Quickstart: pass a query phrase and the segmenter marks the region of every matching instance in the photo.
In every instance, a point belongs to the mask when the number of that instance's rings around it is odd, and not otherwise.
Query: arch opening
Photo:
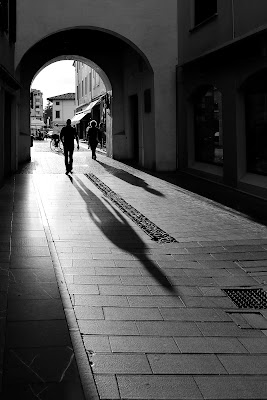
[[[155,142],[154,87],[154,78],[153,71],[146,58],[136,48],[117,36],[102,30],[79,28],[56,32],[37,43],[24,54],[17,68],[17,73],[23,86],[20,114],[23,131],[29,131],[29,123],[25,116],[29,114],[29,89],[32,81],[42,69],[53,62],[61,60],[76,59],[96,70],[106,86],[107,92],[112,91],[110,110],[111,123],[110,128],[110,145],[107,155],[120,160],[136,160],[138,164],[152,169],[155,158]],[[132,95],[138,96],[138,108],[133,111],[129,100]],[[137,123],[132,124],[133,112],[137,115]],[[21,146],[22,150],[26,151],[26,146]],[[101,45],[105,43],[105,52]],[[26,157],[22,153],[20,158]],[[91,43],[87,47],[86,43]]]

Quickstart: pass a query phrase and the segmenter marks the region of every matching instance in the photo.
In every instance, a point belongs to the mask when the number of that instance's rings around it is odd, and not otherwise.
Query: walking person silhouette
[[[98,127],[97,129],[97,122],[94,120],[93,119],[90,123],[90,127],[86,128],[88,140],[88,149],[90,144],[90,146],[92,151],[92,159],[96,160],[96,148],[98,144],[98,138],[99,138],[101,133],[99,129]]]
[[[65,162],[66,170],[66,174],[72,172],[73,163],[74,141],[76,138],[77,146],[78,151],[79,149],[79,138],[78,136],[75,128],[71,126],[71,121],[69,118],[66,122],[66,126],[63,127],[60,134],[60,140],[62,141],[64,149]]]

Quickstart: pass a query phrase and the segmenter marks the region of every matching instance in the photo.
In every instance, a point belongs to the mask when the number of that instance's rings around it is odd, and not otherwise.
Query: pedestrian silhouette
[[[90,127],[89,125],[86,130],[87,131],[88,143],[88,149],[90,145],[90,147],[92,152],[92,159],[96,160],[96,148],[98,144],[98,138],[99,138],[101,133],[99,129],[98,127],[97,129],[97,122],[94,120],[93,119],[90,123]]]
[[[62,128],[60,135],[60,138],[63,144],[64,150],[65,162],[66,170],[66,174],[72,172],[73,163],[74,141],[76,138],[77,146],[78,151],[79,149],[79,138],[78,136],[75,128],[71,126],[71,121],[69,118],[66,122],[66,126]]]

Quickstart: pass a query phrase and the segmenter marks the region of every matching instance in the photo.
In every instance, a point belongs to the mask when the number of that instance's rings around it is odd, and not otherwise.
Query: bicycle
[[[50,147],[51,151],[58,152],[56,153],[61,152],[63,153],[63,149],[61,141],[59,138],[59,135],[54,135],[56,134],[52,135],[50,143]]]

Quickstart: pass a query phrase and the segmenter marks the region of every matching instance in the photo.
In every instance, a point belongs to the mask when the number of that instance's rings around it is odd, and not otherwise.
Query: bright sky
[[[72,60],[66,60],[62,61],[58,61],[44,68],[35,78],[32,83],[31,88],[39,90],[43,93],[43,105],[45,109],[47,102],[47,97],[55,96],[67,93],[75,93],[75,68],[72,66],[73,62]]]

